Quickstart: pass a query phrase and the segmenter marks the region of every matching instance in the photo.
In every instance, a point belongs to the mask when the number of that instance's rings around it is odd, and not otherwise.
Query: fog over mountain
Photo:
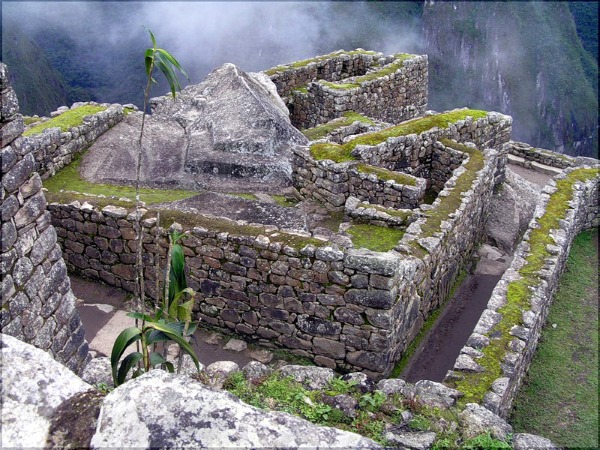
[[[543,145],[570,153],[590,154],[597,145],[597,129],[591,113],[576,115],[576,130],[567,130],[571,110],[597,108],[597,64],[583,48],[576,34],[574,21],[567,15],[546,14],[546,2],[538,5],[540,17],[550,19],[540,30],[545,33],[558,28],[568,30],[557,39],[527,35],[527,30],[507,37],[506,45],[491,45],[484,39],[499,39],[502,24],[495,26],[493,33],[469,33],[471,16],[484,16],[475,22],[481,27],[494,20],[486,16],[485,5],[477,9],[477,2],[440,2],[462,5],[461,14],[449,14],[447,10],[422,2],[2,2],[2,61],[7,64],[24,114],[47,114],[58,106],[80,100],[141,104],[144,84],[143,50],[151,45],[144,25],[153,31],[160,46],[173,53],[190,75],[191,83],[198,83],[211,71],[225,62],[232,62],[247,71],[256,71],[340,49],[366,48],[386,53],[407,52],[430,54],[430,104],[432,108],[470,106],[510,113],[518,120],[521,114],[527,122],[527,131],[521,126],[516,137],[533,140],[532,145]],[[569,64],[586,54],[585,69],[574,72],[579,104],[559,99],[539,98],[538,93],[532,91],[531,98],[511,98],[524,92],[504,86],[498,95],[485,94],[490,88],[481,75],[490,71],[490,52],[476,49],[502,48],[502,57],[508,60],[529,48],[522,39],[552,40],[553,50],[573,55]],[[597,48],[597,32],[594,26],[594,11],[581,4],[577,32],[584,28],[586,48]],[[531,66],[515,64],[512,78],[534,84],[540,73],[531,73]],[[506,29],[512,32],[520,26],[520,14],[531,14],[517,2],[507,2],[514,10]],[[569,96],[568,92],[555,92],[550,84],[543,92],[544,96]],[[154,87],[152,95],[163,95],[168,89],[164,83]],[[555,117],[560,118],[560,129],[548,130]],[[530,117],[541,112],[545,119],[538,123]],[[460,79],[477,71],[464,85]],[[551,71],[551,61],[540,66]],[[472,91],[469,96],[462,91],[466,86]],[[505,77],[507,64],[500,75]],[[435,43],[441,50],[430,48]],[[591,81],[596,78],[595,90]],[[570,146],[575,141],[584,143]]]

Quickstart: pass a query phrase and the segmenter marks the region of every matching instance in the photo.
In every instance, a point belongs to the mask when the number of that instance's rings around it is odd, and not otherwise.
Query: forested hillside
[[[8,3],[3,6],[3,42],[2,59],[7,65],[24,114],[47,114],[58,106],[84,100],[141,104],[144,83],[143,52],[150,42],[142,24],[154,29],[160,44],[173,51],[190,74],[192,83],[198,83],[212,70],[225,62],[232,62],[247,70],[254,71],[340,49],[365,48],[389,53],[400,52],[428,53],[430,63],[429,109],[441,110],[463,106],[499,111],[514,116],[514,139],[570,154],[597,155],[598,2],[372,2],[293,3],[231,3],[223,5],[191,2],[180,8],[161,3],[70,2],[47,10],[41,2],[35,7],[27,3]],[[153,95],[164,95],[167,86],[154,86]]]

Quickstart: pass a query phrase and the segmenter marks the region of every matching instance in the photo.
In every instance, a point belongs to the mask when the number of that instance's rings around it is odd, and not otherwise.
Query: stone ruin
[[[146,206],[143,221],[145,262],[166,254],[165,217],[177,220],[189,234],[182,240],[189,270],[189,284],[200,293],[194,312],[204,323],[233,331],[263,345],[284,347],[321,365],[344,372],[360,371],[376,379],[387,377],[431,313],[444,302],[458,273],[480,241],[491,197],[502,184],[510,142],[512,118],[498,113],[461,109],[440,113],[427,111],[427,57],[402,54],[386,57],[378,52],[339,52],[271,69],[261,74],[247,74],[229,63],[214,71],[199,85],[188,86],[174,101],[167,96],[151,100],[153,114],[147,118],[143,142],[142,185],[154,187],[198,190],[198,195],[182,201]],[[69,311],[72,301],[68,282],[60,286],[56,301],[64,313],[58,320],[42,306],[49,300],[35,297],[17,303],[31,277],[62,267],[53,249],[58,241],[69,270],[133,292],[136,245],[132,207],[91,205],[95,200],[54,203],[41,206],[27,198],[40,189],[38,173],[50,176],[92,141],[80,164],[81,176],[91,181],[119,184],[133,184],[141,113],[124,114],[122,105],[113,105],[66,133],[51,129],[40,136],[21,137],[19,115],[3,108],[3,170],[2,327],[21,339],[39,345],[39,337],[26,335],[32,323],[43,327],[54,356],[76,369],[85,365],[86,344],[79,335],[65,342],[65,329],[78,330],[79,322]],[[489,388],[488,409],[505,416],[535,347],[545,309],[527,316],[526,326],[536,327],[533,341],[519,328],[504,371],[505,381]],[[575,181],[577,193],[564,233],[568,237],[556,252],[563,256],[578,230],[598,223],[598,176],[587,181]],[[501,316],[495,303],[478,326],[464,356],[470,358],[491,341],[485,339]],[[368,233],[398,232],[396,241],[386,250],[369,250],[355,238],[358,224],[367,228]],[[276,193],[298,203],[292,208],[272,204]],[[470,369],[457,363],[447,382],[452,383]],[[552,276],[557,279],[565,262],[561,255]],[[548,304],[556,285],[539,295]],[[506,297],[506,280],[494,298]],[[14,231],[15,239],[5,241],[5,229]],[[256,201],[230,196],[251,193]],[[545,211],[545,204],[535,211],[539,218]],[[147,283],[148,294],[153,297],[153,283]],[[149,267],[145,276],[154,279]],[[565,171],[578,173],[574,166]]]

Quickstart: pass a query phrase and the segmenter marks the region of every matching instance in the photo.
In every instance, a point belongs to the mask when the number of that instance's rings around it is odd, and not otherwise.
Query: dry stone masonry
[[[2,242],[0,266],[2,299],[2,307],[0,319],[3,332],[45,350],[76,373],[81,370],[89,359],[87,342],[84,337],[84,330],[75,306],[75,298],[71,290],[67,270],[47,206],[40,175],[36,170],[36,154],[28,140],[20,136],[24,128],[15,93],[9,84],[6,66],[0,63],[0,86],[2,98],[1,122],[2,126],[2,179],[1,196]]]
[[[341,116],[344,112],[354,111],[379,120],[396,123],[421,115],[425,112],[427,103],[427,57],[423,55],[399,54],[387,57],[382,54],[359,49],[351,52],[340,51],[312,59],[274,68],[266,71],[275,84],[281,97],[286,99],[292,122],[297,127],[301,129],[313,127]]]

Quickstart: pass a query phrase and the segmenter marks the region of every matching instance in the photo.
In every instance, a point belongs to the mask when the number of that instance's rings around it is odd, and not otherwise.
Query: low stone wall
[[[398,123],[422,115],[427,110],[428,88],[428,70],[427,55],[410,55],[409,59],[403,60],[392,57],[387,59],[384,65],[369,70],[368,74],[375,78],[361,82],[361,77],[350,77],[334,83],[310,82],[305,89],[292,91],[289,103],[291,122],[300,129],[310,128],[337,118],[347,111],[354,111],[369,117],[392,123]],[[393,73],[382,72],[381,77],[376,74],[386,69],[393,68]]]
[[[35,156],[34,170],[44,180],[54,175],[62,168],[70,163],[75,156],[87,148],[102,134],[122,120],[124,116],[123,107],[117,104],[112,105],[104,104],[108,109],[85,117],[82,124],[71,128],[65,132],[61,132],[61,128],[49,128],[38,134],[22,138],[21,145]],[[81,106],[96,103],[91,102],[87,103],[75,103],[70,109],[75,109]]]
[[[303,87],[307,87],[308,83],[318,80],[338,81],[348,77],[364,75],[373,63],[383,57],[382,53],[359,50],[348,52],[342,50],[307,60],[276,67],[265,71],[274,83],[280,96],[285,99],[293,90]]]
[[[446,295],[455,274],[453,267],[467,257],[475,244],[478,232],[471,223],[484,221],[483,214],[494,184],[493,174],[498,161],[497,152],[489,150],[484,167],[477,176],[471,190],[461,197],[460,214],[448,221],[431,256],[425,259],[396,252],[378,253],[361,249],[343,248],[298,236],[295,244],[286,244],[289,234],[276,230],[251,233],[247,226],[238,226],[232,222],[228,230],[216,221],[202,227],[188,227],[189,234],[182,239],[189,275],[189,284],[200,293],[196,308],[197,316],[207,323],[223,328],[228,328],[264,344],[286,347],[300,355],[312,358],[318,364],[342,370],[362,370],[376,378],[388,375],[404,349],[421,326],[423,315],[442,300],[438,295]],[[74,203],[70,205],[49,204],[66,261],[76,273],[133,291],[136,240],[133,224],[133,211],[109,206],[99,210],[88,204]],[[145,221],[144,252],[148,292],[152,296],[155,254],[166,255],[167,232],[150,217]],[[453,190],[451,178],[446,189]],[[424,283],[429,283],[423,292]]]
[[[527,161],[530,162],[534,161],[545,165],[562,169],[572,166],[575,162],[575,158],[548,150],[533,147],[528,144],[514,141],[509,141],[509,154],[523,158]]]
[[[481,402],[486,408],[503,417],[507,417],[514,399],[531,362],[554,295],[563,272],[573,239],[581,230],[600,225],[599,189],[600,185],[600,166],[596,166],[595,171],[588,169],[569,169],[549,182],[544,189],[530,225],[515,253],[512,265],[505,273],[494,290],[488,304],[468,341],[455,363],[453,370],[448,372],[445,382],[465,392],[480,392],[473,395],[472,400]],[[571,190],[570,200],[564,207],[564,219],[558,220],[558,227],[548,233],[555,242],[551,245],[532,242],[532,235],[542,222],[548,220],[548,214],[556,214],[556,205],[562,205],[562,198],[552,198],[559,184],[564,193],[565,186]],[[527,266],[535,260],[529,260],[533,251],[542,253],[543,267],[538,270]],[[553,201],[553,212],[549,213],[548,204]],[[493,382],[487,381],[491,377],[497,377]]]
[[[26,144],[26,139],[19,136],[24,128],[16,96],[9,84],[6,66],[0,64],[0,86],[2,93],[2,148],[1,153],[2,169],[1,202],[0,206],[2,221],[2,243],[0,264],[2,303],[0,322],[3,332],[49,352],[54,358],[76,372],[80,372],[88,361],[88,345],[84,338],[84,330],[75,306],[75,298],[71,290],[66,266],[57,239],[56,231],[51,224],[50,213],[46,211],[46,201],[42,188],[41,178],[35,170],[35,158],[33,148]]]
[[[506,150],[502,147],[510,138],[512,117],[490,112],[485,118],[473,120],[469,117],[452,124],[446,129],[433,128],[420,134],[414,134],[390,138],[375,146],[359,145],[352,152],[358,161],[363,161],[370,165],[413,175],[417,177],[431,179],[430,186],[439,191],[454,169],[460,165],[463,159],[462,153],[446,149],[438,140],[446,138],[461,142],[472,142],[479,148],[494,148],[499,150],[497,170],[493,177],[497,186],[503,182],[506,160]],[[295,186],[304,196],[315,198],[331,210],[342,210],[347,199],[351,195],[356,196],[349,186],[349,171],[356,162],[335,163],[330,160],[314,160],[308,148],[294,149],[292,178]],[[409,198],[413,192],[406,188],[407,197],[398,202],[401,208],[416,204],[413,197]]]

